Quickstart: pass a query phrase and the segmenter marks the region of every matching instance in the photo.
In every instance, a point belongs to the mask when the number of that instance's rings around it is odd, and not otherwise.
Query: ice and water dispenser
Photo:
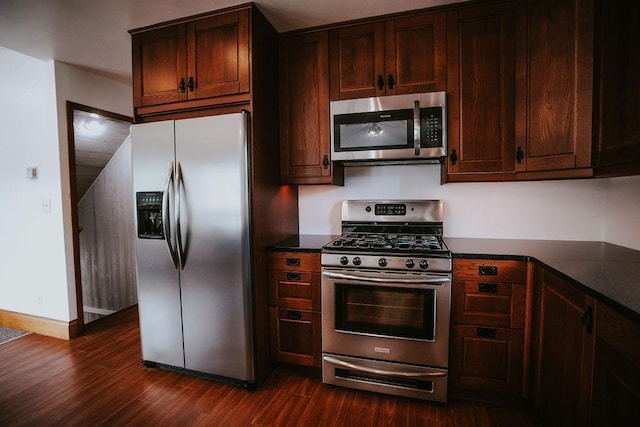
[[[136,192],[136,199],[137,222],[138,238],[151,239],[164,239],[162,211],[162,203],[163,191],[155,192]]]

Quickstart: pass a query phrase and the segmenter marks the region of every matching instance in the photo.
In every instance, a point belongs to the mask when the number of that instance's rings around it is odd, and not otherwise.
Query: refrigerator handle
[[[178,260],[176,252],[173,247],[171,240],[171,224],[169,201],[169,190],[174,179],[174,163],[170,161],[170,165],[167,172],[163,194],[162,203],[163,231],[169,252],[175,268],[177,269],[178,265]]]
[[[175,189],[175,195],[176,217],[176,249],[178,261],[180,269],[184,269],[185,263],[185,254],[183,248],[181,230],[181,199],[182,177],[181,165],[178,161],[177,166]]]

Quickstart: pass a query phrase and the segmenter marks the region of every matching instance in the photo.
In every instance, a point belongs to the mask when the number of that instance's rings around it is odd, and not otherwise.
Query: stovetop
[[[410,252],[417,254],[434,254],[448,252],[448,248],[440,236],[436,235],[422,234],[411,234],[357,233],[346,233],[328,244],[324,249],[328,251],[361,251],[365,253],[372,252],[379,253],[377,252],[396,253],[401,254]]]
[[[321,261],[323,267],[390,269],[394,270],[451,272],[451,252],[442,238],[443,226],[442,201],[431,200],[376,201],[371,200],[342,201],[342,235],[323,247]]]

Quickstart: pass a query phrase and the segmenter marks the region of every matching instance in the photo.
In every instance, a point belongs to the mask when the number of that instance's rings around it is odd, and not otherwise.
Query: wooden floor
[[[137,312],[135,307],[90,324],[84,336],[71,341],[30,334],[0,345],[0,426],[174,425],[237,426],[512,426],[524,427],[538,425],[524,412],[482,404],[455,400],[443,405],[328,386],[321,383],[318,372],[281,366],[277,368],[264,385],[255,391],[247,391],[239,387],[157,369],[142,367]]]

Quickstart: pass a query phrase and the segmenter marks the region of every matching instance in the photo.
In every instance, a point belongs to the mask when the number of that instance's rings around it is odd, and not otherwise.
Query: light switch
[[[28,167],[26,170],[26,175],[27,179],[32,180],[37,180],[38,178],[38,168],[35,166],[31,167]]]
[[[41,212],[44,213],[50,213],[51,211],[51,199],[43,199],[41,203]]]

